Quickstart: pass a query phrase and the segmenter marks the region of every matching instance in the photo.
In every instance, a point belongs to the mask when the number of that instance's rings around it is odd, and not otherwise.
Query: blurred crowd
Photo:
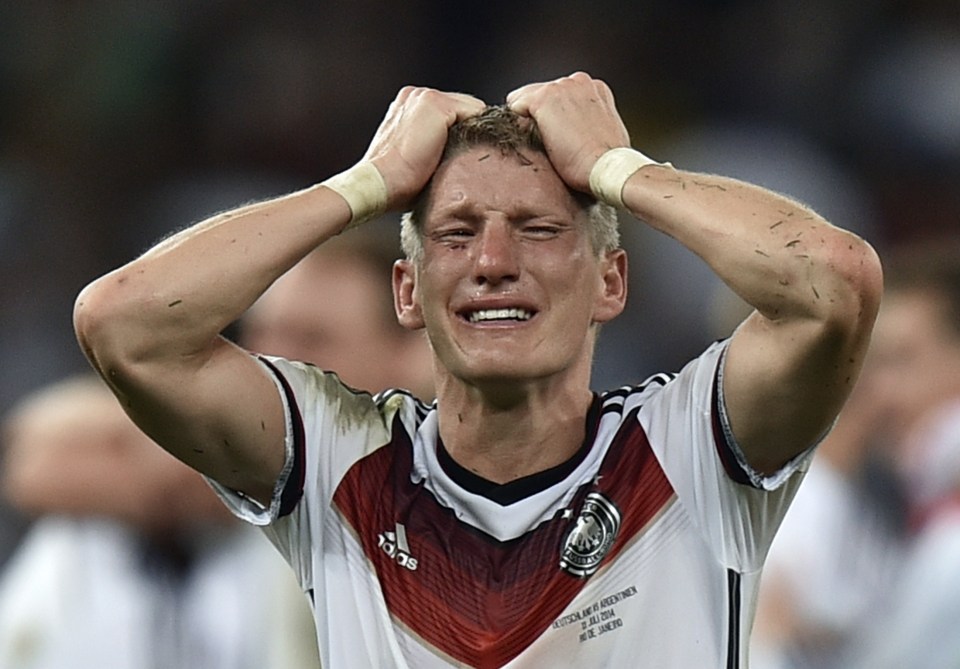
[[[88,369],[72,335],[71,302],[85,283],[134,256],[165,235],[220,209],[309,185],[356,162],[398,88],[410,83],[472,93],[494,104],[517,85],[585,70],[611,84],[635,146],[659,161],[746,179],[797,197],[843,227],[859,232],[891,259],[912,243],[960,238],[960,8],[955,0],[807,0],[534,1],[465,3],[418,0],[390,3],[361,0],[250,2],[244,0],[32,2],[0,3],[0,370],[0,416],[33,391]],[[864,383],[806,486],[849,510],[851,524],[831,528],[870,554],[869,566],[843,565],[864,583],[830,572],[821,581],[854,588],[846,611],[829,611],[797,648],[786,650],[796,626],[757,623],[769,667],[831,667],[814,649],[838,649],[858,612],[876,605],[865,595],[890,582],[912,549],[918,503],[900,480],[919,481],[920,448],[871,447],[877,437],[860,435],[881,406]],[[627,225],[623,237],[631,257],[629,312],[603,330],[594,380],[599,388],[642,380],[649,373],[675,368],[734,327],[743,312],[729,293],[690,253],[640,225]],[[32,516],[15,509],[0,502],[0,566],[13,551]],[[796,530],[784,531],[784,541],[806,546],[824,513],[798,500]],[[947,453],[957,442],[955,423],[946,417],[920,425],[901,441],[917,441],[921,429]],[[931,384],[935,365],[899,370],[920,388]],[[774,607],[758,614],[768,622],[792,616]],[[960,328],[960,312],[947,312],[946,326]],[[905,417],[881,441],[908,427]],[[891,348],[886,363],[908,354]]]

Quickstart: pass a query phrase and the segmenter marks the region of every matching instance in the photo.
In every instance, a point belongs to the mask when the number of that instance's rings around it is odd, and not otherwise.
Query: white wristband
[[[637,150],[627,147],[621,147],[608,150],[598,159],[591,170],[589,177],[589,185],[592,193],[597,199],[620,209],[625,208],[622,198],[622,190],[628,178],[641,168],[647,165],[669,165],[669,163],[661,163],[653,160]]]
[[[387,204],[387,187],[379,171],[372,162],[363,161],[344,171],[327,179],[320,184],[336,192],[346,200],[351,211],[351,221],[345,229],[351,228],[376,218],[385,212]]]

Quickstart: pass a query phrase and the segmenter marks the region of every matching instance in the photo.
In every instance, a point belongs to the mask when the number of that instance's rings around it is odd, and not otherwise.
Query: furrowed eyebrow
[[[534,208],[525,205],[521,205],[502,212],[508,215],[510,219],[518,221],[525,221],[537,219],[543,219],[556,224],[573,224],[573,220],[570,216],[569,212]],[[432,213],[433,217],[440,219],[457,218],[467,221],[475,221],[483,219],[484,209],[476,204],[468,202],[459,202],[444,206],[438,206]]]

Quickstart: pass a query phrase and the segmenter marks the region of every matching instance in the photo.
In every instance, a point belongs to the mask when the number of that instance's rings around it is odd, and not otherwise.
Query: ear
[[[627,255],[623,249],[617,249],[608,253],[600,261],[600,273],[601,286],[594,309],[593,318],[594,323],[605,323],[617,317],[625,309],[627,294]]]
[[[424,325],[416,281],[416,269],[413,263],[405,259],[395,261],[392,274],[392,284],[395,309],[398,321],[403,327],[412,330],[422,329]]]

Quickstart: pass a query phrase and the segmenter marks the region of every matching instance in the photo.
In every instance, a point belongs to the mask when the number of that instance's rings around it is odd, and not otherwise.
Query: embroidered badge
[[[621,519],[620,513],[614,503],[599,492],[589,492],[585,499],[574,526],[567,535],[561,547],[560,567],[572,575],[581,578],[586,578],[596,572],[600,564],[614,543],[620,527]]]

